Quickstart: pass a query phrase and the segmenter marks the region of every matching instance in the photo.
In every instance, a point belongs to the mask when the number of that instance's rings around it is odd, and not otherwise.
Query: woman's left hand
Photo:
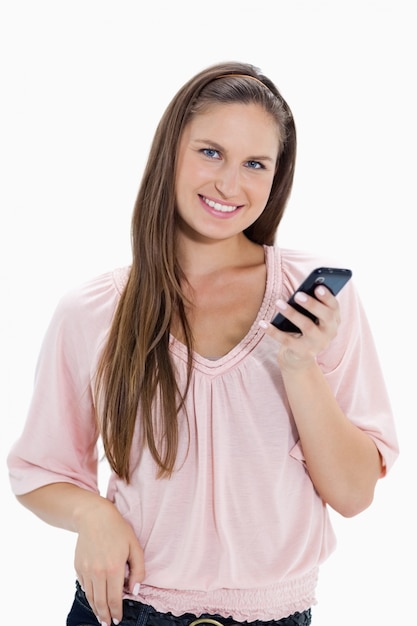
[[[316,298],[299,291],[295,296],[297,303],[310,312],[318,319],[317,323],[282,300],[278,300],[276,304],[278,313],[279,312],[300,329],[301,333],[292,333],[281,331],[271,324],[264,321],[260,324],[267,334],[275,339],[280,345],[278,356],[280,367],[284,369],[299,369],[311,365],[319,353],[326,349],[337,333],[340,322],[339,304],[335,296],[326,287],[318,286],[315,291]]]

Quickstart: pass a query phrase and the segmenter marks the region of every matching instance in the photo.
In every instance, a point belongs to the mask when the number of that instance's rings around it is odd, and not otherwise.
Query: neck
[[[262,246],[253,243],[242,233],[232,238],[219,241],[208,240],[204,242],[191,240],[179,234],[178,239],[178,256],[179,262],[183,270],[186,275],[207,274],[218,271],[228,267],[235,267],[248,265],[255,261],[263,252]]]

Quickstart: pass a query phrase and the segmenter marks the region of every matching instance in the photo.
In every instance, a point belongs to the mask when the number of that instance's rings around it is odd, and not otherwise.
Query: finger
[[[98,612],[97,614],[97,609],[94,603],[94,597],[93,588],[92,584],[87,581],[83,582],[80,581],[81,588],[85,595],[87,601],[90,606],[91,610],[97,618]]]
[[[312,297],[299,291],[294,298],[302,307],[315,317],[318,321],[317,326],[324,322],[332,323],[339,316],[339,304],[335,296],[326,288],[321,286],[316,289],[316,292],[321,299],[317,297]]]
[[[145,573],[143,552],[138,543],[136,546],[132,547],[129,559],[129,568],[128,585],[130,592],[134,595],[138,595],[140,588],[140,583],[145,579]]]
[[[111,617],[110,610],[108,604],[107,584],[105,578],[96,578],[92,584],[93,592],[93,602],[95,609],[94,611],[98,621],[101,626],[109,626],[111,623]]]
[[[314,308],[314,302],[316,307],[324,307],[314,299],[301,292],[298,292],[297,297],[298,303],[302,306],[305,312],[298,311],[298,310],[280,298],[276,303],[277,310],[288,320],[298,328],[302,334],[317,325],[317,320],[318,318],[312,309]],[[299,336],[299,333],[284,333],[286,335]],[[313,320],[311,317],[312,315],[316,317]]]
[[[112,620],[114,624],[118,624],[122,620],[123,614],[123,597],[124,575],[124,567],[118,575],[108,579],[107,584],[107,601]]]
[[[314,292],[315,296],[314,299],[326,305],[327,308],[333,311],[337,311],[339,304],[337,298],[332,293],[329,289],[322,286],[318,286]],[[313,305],[314,307],[314,302]]]
[[[332,338],[334,336],[341,322],[340,309],[339,303],[336,297],[327,289],[321,286],[316,289],[317,294],[321,299],[325,307],[319,315],[321,315],[320,319],[320,323],[326,326]]]

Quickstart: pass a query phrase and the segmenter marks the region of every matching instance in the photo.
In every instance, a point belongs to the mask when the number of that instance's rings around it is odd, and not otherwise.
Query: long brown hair
[[[259,244],[272,245],[292,187],[296,152],[296,131],[291,111],[274,84],[253,65],[237,62],[224,62],[205,69],[189,80],[177,93],[168,106],[157,127],[137,197],[132,218],[132,262],[127,284],[121,296],[98,366],[96,384],[98,414],[105,453],[113,470],[129,483],[130,475],[130,454],[139,409],[142,442],[147,445],[159,469],[158,476],[169,476],[174,469],[178,442],[178,411],[183,405],[190,379],[192,364],[192,336],[185,312],[185,299],[180,286],[184,277],[177,261],[175,229],[176,220],[175,199],[175,178],[178,145],[185,126],[196,115],[212,104],[225,103],[258,103],[275,119],[280,131],[281,144],[277,167],[268,201],[263,212],[245,232],[249,239]],[[178,387],[169,349],[170,327],[174,311],[179,320],[188,351],[188,382],[184,390]],[[157,417],[152,410],[156,401],[160,408]]]

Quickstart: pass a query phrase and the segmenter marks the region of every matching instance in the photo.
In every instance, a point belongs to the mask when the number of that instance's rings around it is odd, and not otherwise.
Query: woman
[[[90,281],[62,298],[53,317],[40,354],[35,387],[26,425],[8,458],[12,488],[21,503],[50,524],[76,532],[76,595],[66,623],[70,626],[90,624],[190,624],[199,619],[223,624],[266,621],[283,626],[310,624],[319,567],[334,549],[335,541],[328,514],[328,506],[345,516],[357,515],[371,504],[377,480],[388,472],[398,453],[393,417],[366,317],[351,280],[338,297],[318,286],[314,297],[298,294],[298,302],[318,319],[318,325],[285,302],[312,268],[330,263],[324,258],[275,246],[275,235],[292,187],[296,150],[296,131],[291,111],[273,83],[250,64],[231,62],[211,66],[188,81],[172,100],[158,125],[138,195],[132,221],[133,264]],[[97,492],[98,442],[112,468],[106,497]],[[301,333],[282,332],[269,323],[278,311],[299,328]]]

